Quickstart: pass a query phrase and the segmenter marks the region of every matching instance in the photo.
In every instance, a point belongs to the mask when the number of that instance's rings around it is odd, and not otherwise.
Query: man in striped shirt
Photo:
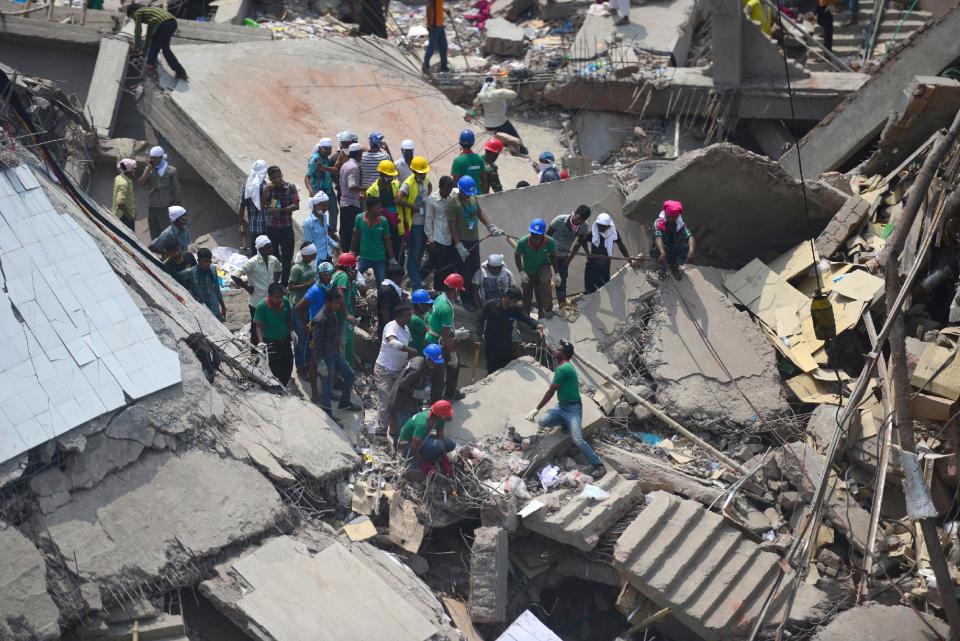
[[[177,19],[170,13],[161,7],[144,6],[132,1],[126,8],[127,16],[134,20],[135,50],[141,49],[141,27],[146,24],[147,57],[146,62],[146,72],[155,76],[158,55],[162,51],[167,62],[179,80],[188,80],[187,73],[171,50],[171,39],[177,28]]]
[[[379,178],[378,165],[383,160],[392,160],[392,156],[386,143],[383,134],[377,131],[373,131],[368,137],[369,143],[369,149],[363,152],[360,163],[361,177],[361,186],[365,192]]]

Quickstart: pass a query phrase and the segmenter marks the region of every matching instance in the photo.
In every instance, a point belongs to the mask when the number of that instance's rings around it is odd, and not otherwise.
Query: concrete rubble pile
[[[831,54],[811,13],[784,12],[786,28],[716,0],[672,0],[632,5],[625,25],[611,4],[571,0],[484,0],[447,3],[451,69],[419,68],[428,39],[425,6],[387,3],[387,40],[359,35],[350,4],[325,0],[275,4],[221,0],[172,39],[191,80],[144,76],[127,21],[115,10],[51,5],[41,17],[4,3],[0,53],[36,45],[25,71],[0,64],[0,139],[0,329],[6,345],[0,360],[0,639],[51,641],[58,639],[507,641],[560,640],[946,639],[960,636],[960,446],[960,109],[958,7],[921,2],[918,15],[890,6],[863,32],[840,24]],[[550,220],[583,204],[612,217],[625,256],[613,255],[610,281],[588,294],[584,257],[570,259],[567,300],[511,334],[514,360],[487,376],[477,307],[454,302],[458,391],[441,434],[457,443],[442,466],[421,468],[377,429],[377,288],[365,290],[356,305],[354,410],[322,411],[303,372],[282,385],[250,343],[248,299],[229,279],[248,258],[234,209],[252,162],[263,157],[297,184],[318,136],[381,131],[395,148],[411,137],[438,184],[464,127],[489,137],[472,102],[486,74],[519,93],[511,109],[529,154],[511,134],[498,166],[505,191],[480,195],[478,205],[504,235],[481,235],[481,255],[511,256],[535,216]],[[115,164],[163,143],[182,175],[194,250],[210,248],[227,315],[220,323],[149,251],[141,221],[130,230],[109,213]],[[572,344],[582,406],[582,436],[604,463],[594,468],[567,429],[542,427],[531,412],[554,381],[560,341]],[[695,259],[670,270],[653,258],[655,224],[670,199],[681,201]],[[534,157],[549,148],[572,177],[540,184]],[[34,78],[61,59],[69,81]],[[292,213],[298,246],[307,209]],[[251,70],[281,68],[251,83]]]

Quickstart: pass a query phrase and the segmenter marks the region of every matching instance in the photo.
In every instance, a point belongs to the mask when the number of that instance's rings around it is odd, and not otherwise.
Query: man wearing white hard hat
[[[254,245],[257,253],[246,261],[235,273],[232,277],[233,282],[239,287],[247,291],[249,295],[248,303],[251,320],[251,343],[254,347],[257,343],[256,334],[256,327],[253,320],[257,305],[266,298],[270,283],[279,283],[282,276],[282,266],[279,260],[272,254],[273,246],[268,236],[262,235],[256,238]]]
[[[331,218],[328,206],[333,201],[326,192],[321,190],[314,194],[308,201],[309,211],[302,225],[303,240],[314,245],[316,249],[316,255],[315,264],[332,261],[335,249],[339,248],[339,239],[334,229],[331,228]]]
[[[145,169],[137,181],[139,186],[148,188],[148,223],[151,238],[158,238],[165,226],[169,207],[181,204],[182,198],[181,189],[176,168],[168,163],[166,151],[161,146],[155,146],[150,149]]]
[[[516,279],[510,270],[504,266],[504,257],[500,254],[491,254],[482,264],[473,277],[472,284],[475,298],[479,298],[481,306],[491,300],[499,301],[508,288],[517,286]]]
[[[328,203],[334,233],[337,228],[339,208],[335,198],[332,198],[334,194],[334,178],[338,174],[338,170],[335,166],[336,159],[333,155],[333,141],[329,138],[322,138],[315,146],[308,162],[304,181],[308,192],[311,197],[322,191],[331,198]]]
[[[395,167],[398,172],[397,180],[402,185],[413,172],[409,164],[414,156],[415,146],[412,140],[406,139],[401,141],[400,147],[401,153],[401,158],[395,162]]]

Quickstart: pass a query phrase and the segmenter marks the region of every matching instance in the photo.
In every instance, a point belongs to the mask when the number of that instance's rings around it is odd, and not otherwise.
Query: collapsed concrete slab
[[[557,500],[559,508],[554,510],[548,505],[522,520],[526,528],[558,542],[588,552],[596,546],[601,535],[643,498],[643,493],[639,483],[627,480],[615,471],[610,470],[603,478],[594,480],[593,484],[610,494],[607,498],[600,500],[584,497],[580,488],[560,490],[549,494],[550,504]]]
[[[637,118],[631,115],[614,112],[589,110],[577,113],[573,118],[573,126],[577,134],[578,145],[581,153],[597,163],[604,163],[616,149],[617,150],[626,139],[633,135],[633,128]]]
[[[825,460],[818,452],[804,443],[797,442],[783,446],[776,454],[776,462],[781,472],[787,479],[801,494],[806,502],[810,502],[813,498],[816,485],[824,469]],[[831,473],[831,480],[827,495],[827,516],[831,524],[846,537],[861,552],[865,551],[870,523],[870,514],[848,495],[846,489],[839,487],[837,478]]]
[[[442,623],[442,608],[429,591],[410,570],[385,553],[362,543],[348,547],[327,536],[315,537],[305,535],[296,538],[289,536],[277,537],[217,567],[215,577],[200,584],[200,592],[251,637],[260,641],[366,641],[370,639],[389,641],[424,641],[429,638],[452,639],[449,626]]]
[[[775,162],[729,143],[720,143],[685,154],[674,162],[661,168],[626,198],[624,214],[648,228],[660,213],[664,199],[680,200],[684,206],[683,218],[697,237],[697,263],[736,269],[754,258],[765,258],[785,252],[824,226],[845,201],[845,195],[822,183],[808,181],[807,192],[810,214],[809,229],[805,213],[800,183],[785,172]]]
[[[679,499],[664,492],[654,492],[649,503],[618,539],[614,551],[614,564],[626,577],[630,584],[660,607],[669,607],[673,617],[707,641],[746,636],[757,618],[781,569],[778,556],[762,550],[725,522],[722,516],[708,511],[695,502]],[[806,584],[800,584],[790,615],[790,623],[822,617],[826,595]],[[774,626],[780,621],[791,588],[788,576],[773,601],[766,622]]]
[[[507,584],[509,560],[508,555],[508,535],[506,530],[496,527],[482,527],[475,529],[470,558],[470,594],[469,605],[470,617],[474,623],[499,623],[505,620],[508,597]]]
[[[108,589],[158,578],[168,571],[214,553],[230,544],[245,541],[274,527],[286,517],[286,511],[277,492],[267,479],[249,465],[200,451],[190,451],[178,456],[169,452],[145,454],[140,461],[108,477],[95,487],[73,493],[69,503],[42,517],[35,517],[34,532],[45,532],[64,558],[75,559],[82,579],[99,583]]]
[[[697,3],[693,0],[668,0],[630,7],[630,24],[614,26],[615,16],[602,16],[588,12],[577,34],[570,53],[577,59],[590,60],[606,52],[616,39],[646,52],[674,57],[677,66],[683,66],[687,58],[697,20]]]
[[[953,36],[960,31],[960,8],[953,7],[938,19],[930,21],[914,32],[854,94],[850,95],[800,141],[799,150],[795,147],[785,153],[778,161],[791,176],[798,177],[801,158],[805,177],[815,177],[825,172],[839,168],[880,132],[892,112],[898,111],[905,102],[903,89],[910,87],[913,76],[937,74],[960,57],[960,39]]]
[[[872,603],[845,611],[835,617],[829,624],[818,631],[812,641],[906,641],[934,641],[950,638],[949,626],[943,621],[933,616],[903,605],[889,606]]]
[[[592,222],[600,212],[608,213],[617,227],[618,233],[631,253],[636,253],[646,245],[645,233],[632,221],[623,217],[624,198],[612,174],[599,173],[580,177],[480,196],[479,202],[484,213],[508,235],[519,238],[527,234],[531,219],[542,216],[549,224],[556,215],[572,213],[579,205],[588,205],[592,211]],[[480,243],[483,258],[492,253],[499,253],[505,256],[507,264],[516,277],[517,270],[513,260],[514,250],[505,238],[491,238]],[[583,290],[585,259],[582,250],[579,256],[572,262],[569,270],[568,289],[570,295]]]
[[[533,409],[548,388],[552,379],[551,371],[534,363],[533,358],[525,357],[513,361],[506,367],[464,389],[465,398],[456,404],[454,418],[445,425],[445,435],[459,442],[464,443],[492,436],[502,436],[506,431],[508,424],[515,427],[518,435],[522,437],[535,436],[538,431],[538,424],[525,420],[526,413]],[[595,404],[584,398],[583,411],[583,428],[586,433],[593,430],[604,418]]]
[[[493,18],[486,21],[482,52],[486,55],[497,55],[514,57],[523,55],[525,34],[522,28],[502,18]]]
[[[127,40],[112,37],[102,39],[99,47],[96,64],[91,81],[91,88],[87,96],[86,111],[99,135],[105,138],[110,138],[119,107],[121,91],[125,83],[128,53],[131,45]]]
[[[657,384],[657,400],[672,414],[704,420],[724,420],[743,425],[788,414],[789,408],[783,395],[774,349],[746,312],[738,311],[727,298],[705,278],[704,271],[710,268],[688,268],[683,279],[677,281],[669,277],[660,279],[659,297],[652,307],[653,315],[648,322],[649,339],[643,350],[644,363]]]
[[[26,536],[10,525],[0,522],[0,610],[0,638],[16,641],[51,641],[60,637],[60,628],[58,622],[60,612],[47,591],[46,568],[43,556]]]

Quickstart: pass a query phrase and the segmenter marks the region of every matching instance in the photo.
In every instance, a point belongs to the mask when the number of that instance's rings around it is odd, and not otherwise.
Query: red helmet
[[[448,400],[440,400],[432,404],[431,409],[431,413],[436,416],[443,419],[452,419],[454,415],[453,405]]]
[[[357,260],[355,255],[349,252],[345,252],[340,255],[337,262],[338,266],[343,267],[356,267],[357,263]]]
[[[662,208],[667,217],[674,218],[678,217],[683,211],[683,206],[679,201],[673,200],[665,200]]]
[[[569,174],[568,170],[564,169],[561,169],[559,173],[560,178],[561,180],[565,180],[569,178]]]
[[[499,139],[495,138],[490,138],[484,145],[484,150],[499,154],[504,150],[504,144]]]
[[[460,274],[456,273],[452,273],[445,278],[443,282],[445,286],[455,289],[459,291],[465,291],[464,283],[464,279]]]

